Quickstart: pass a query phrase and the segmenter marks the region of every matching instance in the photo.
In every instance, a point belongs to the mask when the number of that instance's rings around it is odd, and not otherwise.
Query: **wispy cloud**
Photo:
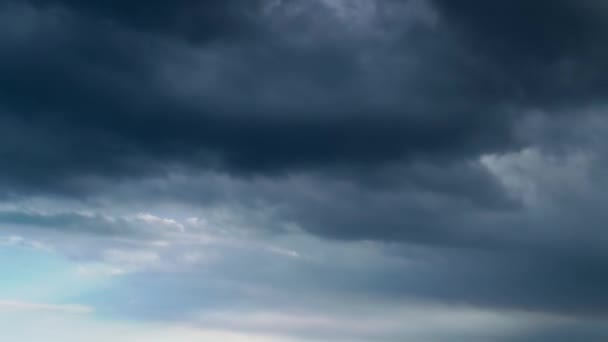
[[[0,300],[0,311],[15,311],[48,312],[67,314],[89,314],[94,312],[94,308],[85,305],[73,304],[57,304],[41,303],[11,300]]]

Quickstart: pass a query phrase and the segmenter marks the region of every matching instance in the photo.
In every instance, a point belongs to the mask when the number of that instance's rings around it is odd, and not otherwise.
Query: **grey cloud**
[[[466,1],[457,4],[449,1],[438,0],[434,2],[445,20],[470,48],[477,53],[480,59],[488,61],[494,70],[500,70],[505,82],[512,86],[504,89],[502,96],[512,103],[521,103],[534,107],[543,107],[559,110],[565,107],[582,106],[605,103],[603,96],[606,92],[605,81],[607,73],[603,60],[608,52],[601,42],[608,32],[604,18],[607,12],[606,6],[598,1],[556,1],[549,6],[540,2],[514,1],[496,4],[476,0]]]
[[[58,235],[68,240],[62,252],[77,260],[95,260],[119,238],[147,239],[166,238],[171,246],[158,253],[173,261],[179,260],[178,246],[197,253],[199,248],[223,255],[219,262],[168,274],[152,268],[123,277],[127,289],[108,294],[106,310],[144,319],[179,319],[199,309],[254,308],[323,310],[323,301],[333,299],[337,306],[366,296],[376,304],[412,298],[451,305],[462,303],[489,310],[517,310],[586,320],[606,317],[608,300],[603,290],[608,285],[605,223],[606,158],[605,71],[606,6],[597,1],[510,2],[464,1],[385,1],[343,12],[320,1],[245,2],[241,1],[171,2],[35,0],[5,2],[0,8],[0,197],[9,203],[39,196],[66,209],[52,215],[20,210],[0,212],[0,225],[59,242]],[[216,234],[227,226],[248,242],[231,246],[183,246],[182,238],[160,234],[123,217],[154,210],[173,213],[181,222],[192,216],[208,220],[208,229]],[[306,255],[325,254],[324,263],[304,258],[278,258],[257,245],[278,240]],[[572,339],[599,339],[605,331],[579,322],[554,326],[556,331],[571,329]],[[543,341],[555,334],[542,326],[512,338]],[[94,216],[80,215],[71,206],[92,210]],[[295,239],[294,231],[315,240],[307,243]],[[188,233],[205,235],[201,227],[187,227]],[[257,297],[254,290],[270,289],[270,295]],[[103,219],[103,212],[120,218],[113,222]],[[83,244],[73,251],[69,241]],[[134,294],[140,302],[128,304]],[[171,288],[172,297],[161,297]]]
[[[80,14],[94,20],[102,20],[140,31],[148,31],[161,34],[167,34],[196,41],[237,36],[247,36],[255,27],[256,16],[264,10],[264,2],[259,0],[249,1],[245,3],[237,1],[197,1],[191,0],[169,1],[91,1],[85,2],[66,0],[32,0],[31,3],[46,9],[61,9],[75,10]]]
[[[439,1],[388,2],[360,10],[368,19],[357,29],[357,18],[341,17],[320,2],[286,1],[270,10],[268,5],[236,2],[176,3],[153,2],[142,8],[138,2],[107,2],[35,1],[28,4],[5,3],[6,19],[0,56],[6,81],[2,88],[3,155],[10,163],[3,171],[4,189],[19,186],[55,192],[88,177],[120,179],[140,174],[165,172],[168,166],[176,165],[196,169],[215,169],[238,175],[262,174],[272,175],[338,166],[376,166],[395,161],[447,164],[477,158],[480,154],[511,151],[524,145],[513,130],[531,109],[601,103],[603,72],[592,63],[602,54],[601,49],[576,49],[581,44],[588,46],[604,31],[594,15],[604,9],[591,3],[558,2],[544,17],[543,6],[514,2],[499,12],[521,17],[524,26],[512,29],[505,20],[490,20],[499,10],[473,1],[456,6]],[[180,15],[204,17],[191,23],[216,39],[185,42],[173,35],[160,34],[166,30],[179,32]],[[261,31],[245,40],[230,39],[232,31],[257,31],[247,28],[251,20]],[[572,38],[563,39],[554,16],[570,23]],[[212,12],[214,20],[204,20]],[[399,13],[405,20],[394,20]]]
[[[466,52],[453,45],[443,32],[415,20],[400,30],[383,26],[382,20],[372,21],[373,28],[379,31],[377,39],[348,29],[336,17],[328,16],[321,24],[335,31],[335,36],[328,36],[314,26],[312,19],[319,11],[329,11],[322,6],[305,7],[298,14],[303,26],[293,27],[280,20],[281,13],[258,18],[272,23],[273,34],[238,42],[186,44],[147,32],[140,32],[81,16],[79,7],[63,6],[61,11],[42,7],[5,5],[20,15],[29,15],[33,22],[20,33],[11,25],[24,26],[6,21],[9,37],[3,41],[2,56],[7,82],[3,87],[4,126],[12,133],[4,136],[5,155],[14,162],[5,172],[6,184],[32,183],[39,187],[59,188],[70,180],[91,176],[118,177],[163,170],[162,166],[174,163],[194,168],[213,167],[237,174],[263,173],[270,174],[303,168],[313,169],[330,165],[372,165],[401,159],[448,160],[474,156],[484,151],[502,150],[513,144],[510,134],[510,114],[497,114],[492,121],[481,121],[482,110],[491,110],[488,101],[470,102],[467,94],[485,92],[491,88],[484,80],[486,73],[476,69]],[[173,68],[174,57],[192,67]],[[34,137],[29,143],[18,141],[27,134]]]

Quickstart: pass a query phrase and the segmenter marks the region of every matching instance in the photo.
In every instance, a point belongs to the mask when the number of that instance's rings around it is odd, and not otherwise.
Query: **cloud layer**
[[[606,185],[606,110],[608,7],[597,1],[505,2],[422,0],[353,1],[341,0],[171,1],[133,1],[9,0],[0,5],[0,204],[1,248],[19,248],[66,257],[82,279],[112,279],[110,289],[74,296],[105,316],[171,322],[314,339],[447,340],[430,329],[412,332],[399,330],[394,317],[407,321],[417,311],[437,316],[453,340],[554,340],[556,332],[569,331],[571,339],[601,340],[608,332],[601,327],[608,312],[605,215]],[[351,309],[393,313],[358,329],[361,317],[352,317]],[[479,327],[487,322],[499,325],[493,336]],[[269,322],[284,322],[284,329],[274,329]],[[235,316],[243,324],[229,327]]]

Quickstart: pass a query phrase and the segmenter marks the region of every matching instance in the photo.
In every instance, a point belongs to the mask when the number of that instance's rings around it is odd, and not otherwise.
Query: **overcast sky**
[[[64,342],[202,342],[323,342],[608,341],[608,118],[608,3],[601,0],[139,0],[4,0],[0,8],[0,341]]]

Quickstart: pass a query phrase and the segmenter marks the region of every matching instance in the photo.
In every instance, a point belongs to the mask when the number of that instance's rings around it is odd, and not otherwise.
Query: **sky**
[[[0,334],[0,341],[90,342],[242,342],[423,342],[608,341],[608,211],[608,100],[608,4],[601,0],[507,1],[461,0],[87,0],[7,0],[0,2]]]

